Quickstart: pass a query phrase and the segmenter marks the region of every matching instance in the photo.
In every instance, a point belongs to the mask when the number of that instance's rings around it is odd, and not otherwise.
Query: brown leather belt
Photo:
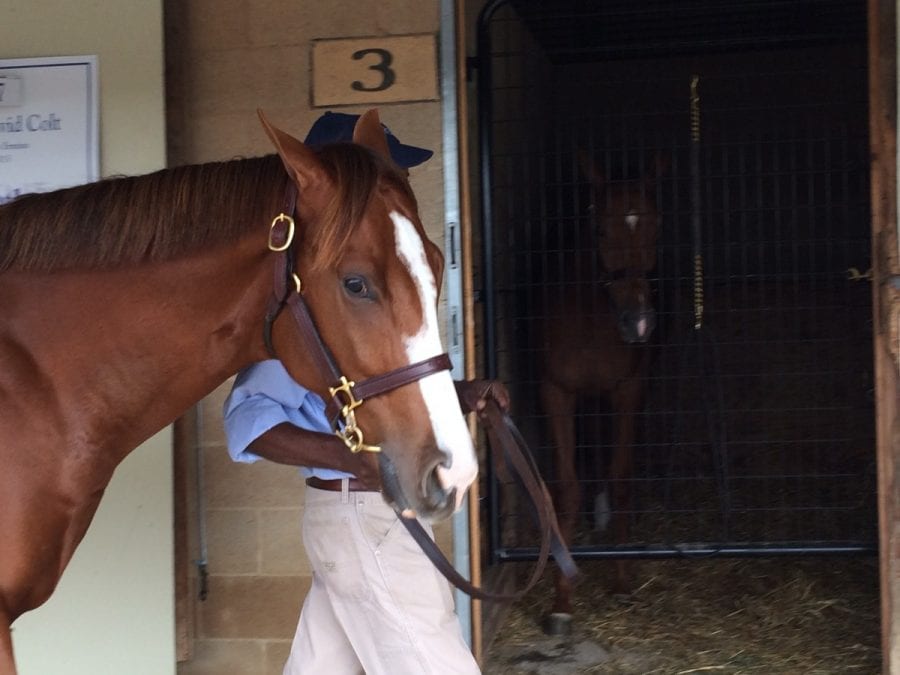
[[[314,477],[309,477],[305,482],[307,486],[317,489],[336,492],[340,492],[343,490],[342,483],[344,479],[331,479],[327,480]],[[372,491],[363,482],[356,478],[348,478],[348,492],[357,492]]]

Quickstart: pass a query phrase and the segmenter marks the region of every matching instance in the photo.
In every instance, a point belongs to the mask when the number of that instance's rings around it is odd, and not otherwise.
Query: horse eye
[[[369,291],[366,283],[363,278],[356,276],[351,276],[344,278],[343,283],[345,289],[351,296],[358,297],[369,297]]]

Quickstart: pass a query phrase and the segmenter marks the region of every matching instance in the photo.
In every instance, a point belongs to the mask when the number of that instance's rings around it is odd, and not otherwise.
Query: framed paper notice
[[[98,73],[96,56],[73,56],[0,60],[0,205],[23,193],[43,192],[97,180],[99,171]]]

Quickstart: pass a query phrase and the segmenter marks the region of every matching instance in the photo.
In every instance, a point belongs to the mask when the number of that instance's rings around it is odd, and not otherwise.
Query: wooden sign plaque
[[[312,107],[421,101],[438,99],[436,40],[434,34],[317,40],[312,43]]]

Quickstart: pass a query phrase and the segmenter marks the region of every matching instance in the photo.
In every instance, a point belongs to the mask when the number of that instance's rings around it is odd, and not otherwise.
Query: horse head
[[[646,274],[656,266],[658,233],[661,220],[656,201],[656,180],[665,167],[662,157],[657,157],[652,169],[638,179],[610,181],[594,161],[582,156],[582,166],[591,183],[592,215],[598,236],[598,253],[604,268],[608,294],[621,338],[627,343],[644,343],[648,341],[656,325],[656,313],[652,300],[652,291]]]
[[[356,124],[352,143],[335,144],[314,150],[260,118],[298,192],[295,212],[298,243],[294,264],[301,284],[301,292],[322,341],[348,387],[323,378],[311,360],[307,341],[298,335],[298,324],[282,313],[272,327],[273,342],[288,372],[300,383],[343,409],[338,431],[352,429],[356,442],[347,444],[354,450],[378,450],[385,498],[401,509],[411,509],[428,521],[446,517],[461,504],[464,493],[478,473],[473,445],[446,365],[360,401],[356,383],[382,381],[396,371],[443,354],[436,308],[444,256],[425,234],[405,172],[392,164],[384,131],[376,111],[368,111]]]

